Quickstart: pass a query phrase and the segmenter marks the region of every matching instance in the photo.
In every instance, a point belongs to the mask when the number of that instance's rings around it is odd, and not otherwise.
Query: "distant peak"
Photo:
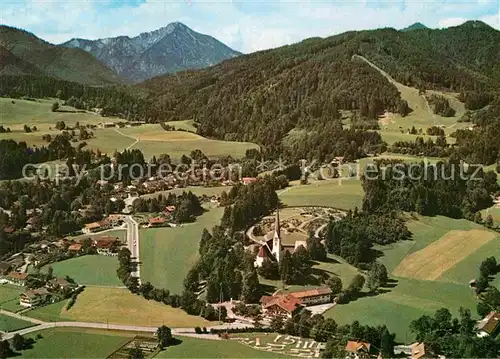
[[[463,27],[461,26],[466,27],[479,28],[483,27],[485,28],[489,28],[493,29],[491,26],[482,21],[478,20],[470,20],[465,22],[461,25],[458,26]]]
[[[405,32],[408,31],[419,30],[424,29],[428,29],[428,27],[420,22],[417,22],[407,27],[400,30],[401,31]]]

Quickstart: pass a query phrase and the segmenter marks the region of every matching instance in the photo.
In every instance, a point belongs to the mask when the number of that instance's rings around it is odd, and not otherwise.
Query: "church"
[[[284,255],[285,251],[292,253],[301,245],[306,248],[306,241],[297,241],[293,244],[283,244],[282,240],[282,236],[280,223],[279,210],[276,210],[275,223],[273,237],[265,242],[259,249],[257,256],[254,262],[254,267],[261,267],[263,263],[266,258],[270,260],[275,262],[280,263]]]

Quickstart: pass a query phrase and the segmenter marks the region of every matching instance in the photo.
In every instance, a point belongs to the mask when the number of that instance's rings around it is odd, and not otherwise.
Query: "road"
[[[125,150],[129,150],[139,142],[139,138],[136,138],[132,136],[125,134],[119,130],[115,128],[115,131],[121,135],[128,138],[132,139],[136,142],[134,142],[125,149]]]
[[[137,222],[130,216],[125,216],[124,221],[126,225],[127,229],[127,246],[131,253],[131,255],[135,260],[137,264],[136,271],[132,272],[132,276],[136,276],[139,280],[139,284],[141,283],[140,278],[140,267],[139,244],[139,226]]]
[[[84,322],[46,322],[18,314],[3,310],[0,310],[0,313],[6,315],[33,323],[35,326],[7,333],[1,332],[3,340],[11,339],[16,334],[24,335],[41,330],[60,327],[88,328],[111,330],[155,333],[158,327],[154,327],[131,325],[123,325],[102,323]],[[213,329],[248,328],[253,326],[247,323],[227,323],[225,324],[207,327],[208,330]],[[195,333],[194,328],[190,327],[191,328],[172,328],[172,333],[173,335],[200,337]],[[212,339],[216,338],[208,338],[209,335],[203,335],[203,338]]]

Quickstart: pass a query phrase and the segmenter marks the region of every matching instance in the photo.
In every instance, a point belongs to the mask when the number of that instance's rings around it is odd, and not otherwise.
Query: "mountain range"
[[[340,109],[358,111],[360,119],[376,119],[377,115],[385,111],[398,112],[404,116],[408,110],[395,86],[360,58],[364,57],[381,68],[397,81],[406,85],[421,89],[447,90],[453,92],[487,92],[500,90],[500,32],[480,21],[470,21],[462,25],[448,28],[401,32],[391,28],[348,32],[326,38],[313,38],[291,45],[241,56],[206,69],[156,77],[138,85],[150,93],[151,102],[160,108],[166,119],[193,119],[199,124],[198,132],[205,136],[228,140],[252,141],[274,146],[281,139],[289,136],[291,130],[318,128],[338,117]],[[306,138],[299,138],[294,144],[301,147],[307,143]]]
[[[135,37],[123,36],[93,40],[74,38],[62,44],[63,47],[81,49],[87,51],[121,76],[133,82],[139,82],[156,76],[188,69],[197,69],[212,66],[226,59],[241,55],[242,54],[230,48],[214,38],[194,31],[182,23],[175,22],[154,31],[143,33]]]

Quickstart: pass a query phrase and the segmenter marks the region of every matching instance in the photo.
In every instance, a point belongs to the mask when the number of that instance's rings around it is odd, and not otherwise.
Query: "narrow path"
[[[121,135],[128,138],[133,139],[135,142],[128,146],[125,150],[129,150],[133,147],[140,141],[139,138],[136,138],[132,136],[125,134],[119,130],[115,128],[115,131]]]
[[[314,236],[317,238],[320,238],[320,232],[329,224],[327,223],[324,224],[318,228],[317,229],[315,232]]]
[[[21,315],[21,314],[11,312],[6,310],[0,309],[0,314],[8,316],[21,320],[30,322],[36,324],[43,324],[46,323],[42,321],[37,319]]]
[[[281,191],[277,193],[278,196],[288,191],[294,187],[292,186],[288,186],[288,187]]]
[[[46,329],[61,327],[88,328],[123,331],[144,332],[155,333],[158,327],[152,326],[123,325],[104,323],[82,322],[46,322],[14,313],[2,310],[1,313],[19,319],[39,325],[6,333],[2,331],[2,339],[5,340],[11,339],[16,334],[23,335]],[[208,339],[216,339],[215,336],[207,334],[200,336],[194,332],[194,328],[190,327],[191,328],[172,328],[172,334],[182,336],[189,336]],[[220,329],[243,328],[248,328],[253,326],[247,323],[226,323],[224,324],[207,327],[207,329]]]

